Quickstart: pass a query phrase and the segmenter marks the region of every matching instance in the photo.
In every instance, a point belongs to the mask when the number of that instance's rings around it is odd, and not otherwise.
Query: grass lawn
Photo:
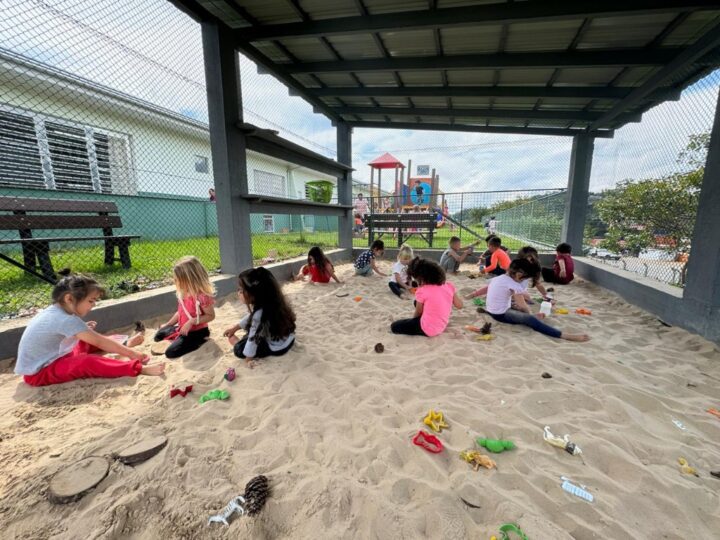
[[[212,274],[220,269],[219,241],[217,237],[161,241],[133,241],[130,250],[133,267],[125,270],[117,262],[112,266],[104,266],[102,244],[79,247],[72,247],[71,243],[53,244],[51,253],[54,269],[70,268],[75,272],[92,275],[106,287],[110,298],[121,297],[137,290],[152,289],[172,283],[171,272],[174,261],[185,255],[196,255]],[[3,262],[0,266],[0,318],[32,315],[37,309],[47,306],[50,300],[50,286],[37,278],[25,275],[24,271]],[[253,257],[257,265],[274,249],[277,253],[276,261],[305,255],[311,246],[317,245],[329,250],[337,246],[337,232],[318,232],[313,233],[254,234],[253,239]],[[456,235],[461,237],[463,244],[470,243],[476,239],[465,231],[442,228],[434,234],[433,248],[445,249],[451,236]],[[428,248],[426,243],[420,236],[415,236],[406,243],[415,248]],[[503,243],[513,252],[524,244],[512,238],[504,238]],[[367,238],[354,238],[353,247],[367,247]],[[384,239],[388,247],[396,246],[397,241],[387,234]],[[486,235],[482,226],[473,227],[483,239]],[[17,253],[7,253],[20,261],[21,255]]]

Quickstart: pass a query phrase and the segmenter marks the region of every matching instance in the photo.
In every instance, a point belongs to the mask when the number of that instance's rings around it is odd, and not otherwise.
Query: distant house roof
[[[386,169],[405,168],[405,165],[396,158],[389,153],[386,153],[367,164],[376,169]]]

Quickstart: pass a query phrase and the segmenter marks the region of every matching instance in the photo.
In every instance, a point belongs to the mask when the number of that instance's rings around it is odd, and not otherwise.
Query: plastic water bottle
[[[593,495],[581,487],[577,486],[572,483],[565,477],[560,477],[563,481],[562,485],[562,489],[569,493],[581,498],[589,502],[595,501]]]
[[[546,317],[551,315],[552,307],[552,306],[551,302],[547,301],[543,301],[541,304],[540,309],[540,313],[546,316]]]

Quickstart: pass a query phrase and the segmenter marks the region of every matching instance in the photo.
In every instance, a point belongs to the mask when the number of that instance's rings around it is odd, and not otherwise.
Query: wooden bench
[[[402,245],[404,241],[409,240],[412,236],[417,235],[421,237],[427,242],[429,247],[432,247],[434,232],[436,228],[437,218],[437,214],[433,212],[431,213],[390,213],[368,214],[365,219],[365,225],[368,229],[369,241],[371,244],[376,238],[380,238],[385,234],[390,234],[397,235],[398,247]]]
[[[0,215],[0,231],[17,230],[20,238],[0,239],[0,245],[20,244],[22,248],[23,264],[1,253],[0,258],[23,269],[27,272],[52,283],[57,281],[50,258],[50,242],[102,240],[105,248],[104,263],[111,266],[118,259],[124,268],[131,268],[129,249],[131,239],[141,237],[137,235],[115,235],[113,229],[122,227],[121,219],[118,213],[117,204],[108,201],[26,198],[14,197],[0,197],[0,212],[8,212]],[[43,237],[33,237],[33,230],[79,230],[82,229],[101,229],[102,235]],[[118,249],[119,259],[115,257],[115,248]]]

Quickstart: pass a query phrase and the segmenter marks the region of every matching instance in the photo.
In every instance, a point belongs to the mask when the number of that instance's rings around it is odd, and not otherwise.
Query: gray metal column
[[[683,299],[689,318],[695,318],[705,327],[699,329],[704,336],[716,342],[720,341],[720,97],[719,95],[711,136],[695,222],[687,271],[687,279]]]
[[[240,196],[248,193],[245,137],[235,125],[243,119],[239,56],[234,47],[232,33],[228,28],[205,22],[202,26],[202,34],[213,167],[222,272],[236,274],[252,265],[252,250],[250,220],[250,204]]]
[[[562,241],[570,244],[575,254],[580,254],[582,250],[584,231],[588,207],[588,198],[590,177],[594,144],[594,137],[589,134],[581,134],[573,137],[567,195],[562,232]]]
[[[345,122],[338,122],[336,127],[337,139],[337,161],[342,164],[352,166],[352,128],[348,126]],[[348,210],[343,217],[338,218],[339,232],[339,247],[343,249],[351,249],[353,240],[352,235],[353,219],[352,210]],[[347,171],[344,175],[344,177],[338,178],[338,203],[342,205],[352,205],[352,171]]]

